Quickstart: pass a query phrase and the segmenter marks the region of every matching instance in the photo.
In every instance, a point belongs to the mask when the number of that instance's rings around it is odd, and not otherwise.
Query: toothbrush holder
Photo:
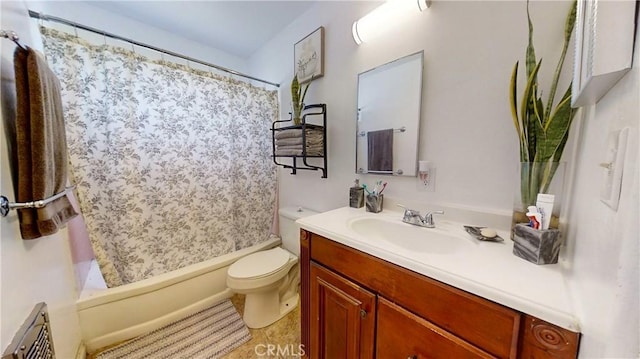
[[[532,263],[539,264],[552,264],[557,263],[560,249],[562,243],[561,238],[561,232],[557,229],[540,230],[529,227],[523,224],[517,224],[514,228],[514,239],[513,254]]]
[[[383,195],[381,194],[373,195],[375,194],[367,194],[366,197],[366,210],[367,212],[378,213],[382,211],[383,209]]]

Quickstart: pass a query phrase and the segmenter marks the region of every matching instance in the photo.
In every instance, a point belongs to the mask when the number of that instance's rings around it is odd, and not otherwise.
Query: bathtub
[[[200,263],[195,264],[167,273],[137,282],[113,288],[98,288],[94,285],[86,285],[76,303],[76,307],[79,318],[82,339],[87,351],[91,353],[100,348],[115,344],[156,329],[176,320],[205,308],[232,296],[232,292],[226,287],[226,276],[228,267],[238,259],[254,252],[274,247],[280,244],[280,238],[272,237],[268,241]]]

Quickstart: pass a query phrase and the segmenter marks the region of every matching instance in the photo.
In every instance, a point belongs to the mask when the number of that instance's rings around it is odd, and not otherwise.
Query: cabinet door
[[[311,332],[310,355],[312,359],[340,359],[373,358],[376,302],[375,295],[344,278],[312,262],[311,269],[311,311],[310,320]]]
[[[425,358],[436,359],[441,358],[445,359],[454,358],[495,358],[495,357],[441,328],[389,301],[379,296],[378,303],[378,314],[377,333],[376,356],[380,358],[408,358],[412,359]]]
[[[380,297],[386,298],[422,318],[426,318],[430,322],[485,351],[501,358],[517,358],[518,340],[518,332],[520,328],[520,313],[505,307],[398,266],[314,234],[311,234],[311,260],[371,289]]]

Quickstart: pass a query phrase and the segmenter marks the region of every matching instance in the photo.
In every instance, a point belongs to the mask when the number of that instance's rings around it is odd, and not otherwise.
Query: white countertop
[[[419,251],[394,245],[394,239],[389,241],[367,238],[352,229],[349,223],[360,218],[374,218],[394,222],[426,231],[432,230],[402,223],[402,212],[387,210],[377,214],[366,212],[364,208],[358,209],[345,207],[299,219],[297,223],[304,229],[434,279],[522,312],[529,314],[566,329],[576,332],[580,331],[578,319],[574,316],[569,294],[560,264],[538,265],[531,263],[512,254],[513,244],[507,231],[497,231],[505,242],[488,242],[478,241],[465,232],[462,224],[477,225],[477,223],[458,223],[435,217],[436,230],[468,241],[461,250],[436,252],[432,251]]]

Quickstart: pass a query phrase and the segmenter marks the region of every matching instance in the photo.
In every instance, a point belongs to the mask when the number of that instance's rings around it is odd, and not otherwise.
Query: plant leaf
[[[302,91],[302,96],[300,98],[300,104],[304,103],[304,100],[306,96],[307,91],[311,82],[310,80],[306,85],[303,92]]]
[[[543,112],[544,110],[543,103],[540,97],[535,98],[535,95],[532,99],[533,105],[534,103],[533,110],[533,118],[535,121],[536,128],[538,128],[542,129],[543,127]]]
[[[563,153],[565,146],[569,136],[569,133],[573,119],[577,113],[577,109],[571,108],[570,104],[571,94],[570,90],[571,88],[571,83],[567,92],[569,93],[568,97],[566,94],[562,102],[566,101],[569,108],[570,109],[569,120],[564,137],[562,139],[558,144],[557,148],[554,154],[553,159],[554,162],[559,162]]]
[[[572,120],[576,112],[570,107],[571,91],[571,86],[569,86],[560,102],[544,127],[544,137],[538,139],[535,162],[545,162],[560,157],[564,148]]]
[[[300,89],[299,83],[298,81],[297,74],[295,74],[291,84],[291,87],[292,103],[295,104],[299,103]]]
[[[524,162],[532,161],[535,154],[535,143],[536,143],[534,123],[534,116],[535,97],[537,85],[537,74],[541,65],[541,60],[535,67],[528,79],[523,95],[521,106],[522,127],[524,136],[523,136],[526,143],[525,146],[521,146],[521,159]],[[526,154],[522,154],[522,149],[523,147],[527,149]]]
[[[542,119],[544,109],[542,100],[539,96],[538,98],[532,98],[532,101],[535,101],[533,106],[533,118],[531,122],[531,127],[530,131],[534,134],[534,141],[530,141],[529,146],[533,149],[530,149],[531,156],[529,161],[535,161],[535,155],[536,157],[538,142],[541,140],[539,139],[544,137],[543,118]]]
[[[535,156],[536,146],[538,134],[537,130],[539,121],[536,114],[537,102],[535,91],[533,91],[527,108],[527,157],[525,160],[529,162],[532,162]]]
[[[512,116],[515,128],[521,143],[523,140],[523,136],[517,111],[517,79],[518,67],[519,63],[517,61],[513,69],[511,78],[510,83],[510,91],[509,95],[510,105]]]
[[[528,43],[526,51],[526,65],[527,75],[529,78],[536,65],[536,58],[535,51],[533,43],[533,26],[530,15],[529,10],[529,0],[527,0],[527,4],[526,9],[527,9],[528,29]]]
[[[548,120],[551,114],[554,100],[560,76],[565,59],[575,23],[577,7],[577,1],[573,0],[572,6],[566,18],[564,36],[564,40],[562,52],[554,74],[547,103],[547,106],[544,118],[545,123]]]

